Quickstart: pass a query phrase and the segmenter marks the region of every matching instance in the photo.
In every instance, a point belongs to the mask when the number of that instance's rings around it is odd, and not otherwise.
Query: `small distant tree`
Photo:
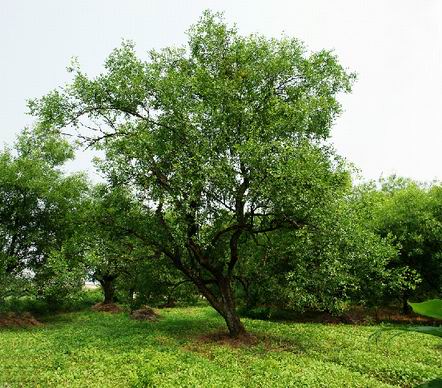
[[[87,234],[88,248],[88,265],[92,278],[100,283],[104,294],[104,304],[114,303],[117,278],[126,273],[130,274],[136,259],[134,248],[137,242],[134,236],[127,233],[121,226],[130,221],[133,207],[130,195],[124,188],[113,188],[105,184],[98,184],[92,191],[87,216],[89,229]]]
[[[192,282],[185,278],[183,274],[171,264],[169,259],[162,255],[157,255],[151,259],[138,261],[134,267],[132,272],[127,272],[123,274],[117,279],[117,289],[123,300],[127,302],[132,308],[137,308],[143,305],[163,307],[172,307],[180,303],[185,305],[192,304],[198,301],[200,295]]]
[[[158,305],[170,303],[180,295],[177,291],[178,287],[186,283],[178,270],[162,257],[160,251],[152,251],[151,244],[145,242],[144,233],[140,233],[142,227],[138,226],[144,219],[143,209],[128,190],[120,186],[115,187],[109,184],[97,184],[92,191],[87,214],[88,224],[87,242],[88,248],[88,257],[87,264],[92,278],[100,283],[104,294],[104,304],[114,303],[117,295],[125,302],[133,306],[149,303]]]
[[[87,182],[81,174],[66,176],[61,170],[62,164],[73,156],[73,151],[67,142],[58,136],[36,131],[25,130],[19,137],[14,149],[5,149],[0,152],[0,296],[16,296],[33,294],[54,301],[80,288],[83,283],[85,272],[81,265],[82,250],[79,237],[82,229],[82,204],[87,191]]]
[[[411,312],[410,306],[407,301],[411,299],[422,299],[440,296],[442,280],[442,228],[441,207],[442,191],[440,185],[425,186],[408,179],[393,176],[381,181],[379,189],[372,185],[361,189],[360,200],[363,207],[370,212],[368,222],[379,235],[389,237],[398,248],[398,256],[388,264],[390,269],[402,274],[402,281],[390,292],[390,298],[398,298],[402,302],[403,312]]]
[[[86,144],[105,150],[108,174],[114,182],[129,187],[147,210],[142,232],[154,251],[160,251],[191,281],[225,320],[231,336],[236,337],[245,332],[238,316],[232,286],[237,264],[243,255],[240,243],[281,230],[300,230],[311,222],[312,209],[321,207],[350,183],[343,163],[324,142],[329,136],[331,126],[341,110],[336,96],[350,91],[353,76],[345,71],[331,52],[325,51],[309,54],[298,40],[290,38],[270,39],[257,35],[244,37],[223,22],[222,17],[206,12],[198,23],[189,30],[187,47],[151,51],[147,61],[139,60],[131,43],[125,43],[111,54],[105,64],[105,73],[91,79],[75,65],[71,68],[75,78],[71,84],[30,103],[31,112],[39,117],[39,127],[55,133],[74,126]]]

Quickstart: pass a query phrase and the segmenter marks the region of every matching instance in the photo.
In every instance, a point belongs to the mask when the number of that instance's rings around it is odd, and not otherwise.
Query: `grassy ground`
[[[44,326],[26,329],[0,329],[0,387],[26,386],[113,387],[127,386],[140,387],[371,387],[411,386],[422,381],[442,375],[442,351],[439,339],[423,335],[407,333],[390,341],[384,340],[377,344],[367,338],[377,329],[375,327],[267,322],[254,320],[245,320],[246,328],[259,338],[258,343],[250,346],[211,342],[205,334],[223,330],[224,326],[219,317],[208,307],[161,310],[163,318],[157,322],[142,322],[130,320],[124,313],[112,315],[105,313],[81,312],[58,315],[48,320]]]

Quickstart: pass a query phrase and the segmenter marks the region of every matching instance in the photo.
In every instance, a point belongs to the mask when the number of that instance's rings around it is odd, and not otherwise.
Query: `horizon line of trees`
[[[84,173],[67,174],[62,172],[62,165],[74,155],[72,147],[60,137],[46,137],[34,131],[24,130],[13,148],[5,148],[0,153],[0,304],[9,298],[34,297],[56,307],[80,292],[86,280],[92,279],[100,283],[104,296],[103,303],[122,302],[134,307],[145,304],[170,306],[177,302],[187,303],[198,300],[199,290],[159,252],[144,239],[150,232],[149,225],[143,225],[146,215],[135,195],[124,187],[110,183],[92,184]],[[241,245],[242,256],[234,275],[233,293],[241,309],[248,311],[264,306],[296,311],[315,310],[340,314],[355,304],[371,307],[401,305],[404,313],[409,312],[407,300],[417,301],[440,296],[442,280],[442,185],[436,182],[421,183],[405,178],[392,176],[375,182],[366,182],[350,187],[345,194],[337,198],[318,214],[314,226],[308,225],[296,230],[284,230],[251,242],[243,241]]]

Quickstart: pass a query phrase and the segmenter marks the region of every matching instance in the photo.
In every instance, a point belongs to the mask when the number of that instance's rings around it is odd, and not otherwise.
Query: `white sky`
[[[334,127],[332,139],[339,153],[358,166],[365,178],[375,179],[393,173],[421,180],[442,179],[442,0],[436,0],[321,0],[271,0],[198,1],[194,0],[74,0],[0,0],[0,145],[6,142],[11,143],[21,128],[33,122],[26,114],[25,99],[41,96],[69,79],[65,69],[72,56],[77,56],[84,69],[92,74],[99,72],[106,56],[125,38],[133,40],[141,54],[148,49],[185,43],[184,31],[198,19],[204,9],[224,11],[228,22],[236,22],[241,32],[245,34],[255,32],[277,37],[283,32],[301,39],[311,50],[334,49],[344,66],[358,73],[358,80],[351,95],[341,98],[345,111]],[[88,155],[80,155],[72,169],[90,167]]]

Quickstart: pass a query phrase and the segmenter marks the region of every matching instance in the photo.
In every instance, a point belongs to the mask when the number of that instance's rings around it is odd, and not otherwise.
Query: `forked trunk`
[[[246,331],[237,312],[234,298],[231,286],[231,279],[227,277],[224,277],[217,280],[216,284],[218,289],[219,289],[220,295],[215,296],[202,282],[194,281],[197,287],[206,298],[210,304],[225,320],[229,333],[232,338],[236,338],[244,335]]]

